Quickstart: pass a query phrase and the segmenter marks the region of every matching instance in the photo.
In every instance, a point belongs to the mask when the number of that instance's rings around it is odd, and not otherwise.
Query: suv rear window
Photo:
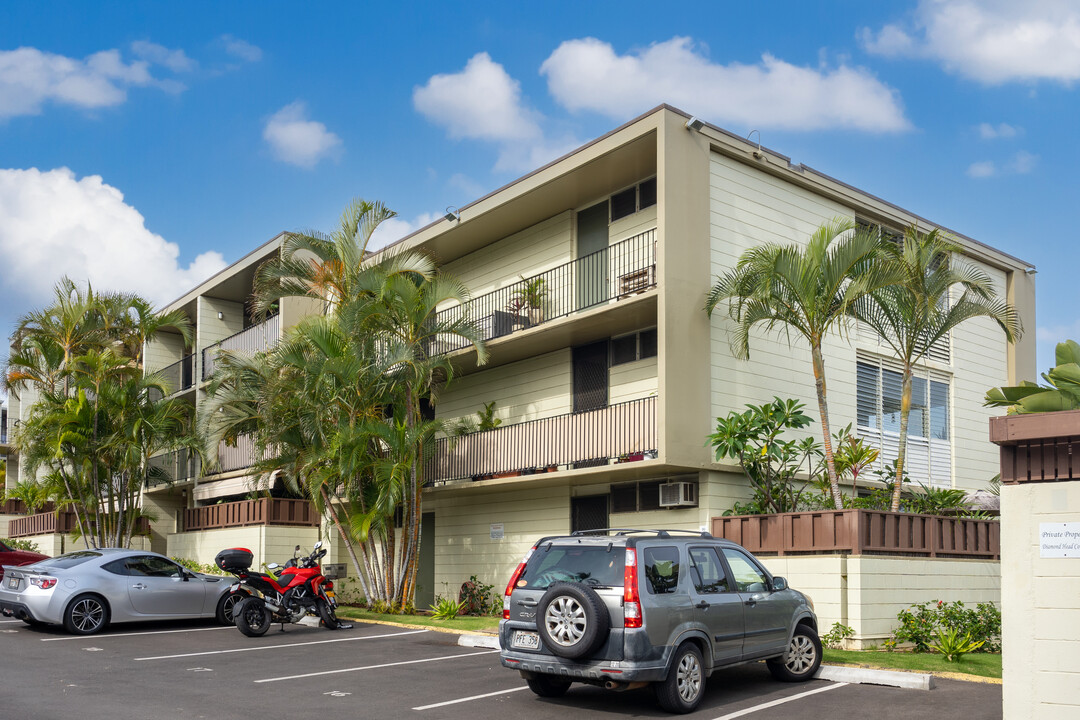
[[[557,582],[579,582],[589,586],[619,587],[623,586],[625,552],[623,548],[605,546],[596,547],[582,546],[551,546],[549,550],[542,547],[535,552],[517,586],[542,590]]]

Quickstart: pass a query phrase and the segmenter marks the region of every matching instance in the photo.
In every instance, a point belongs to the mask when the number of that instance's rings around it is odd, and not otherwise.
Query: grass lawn
[[[419,614],[415,615],[405,615],[377,613],[366,609],[348,606],[338,606],[337,615],[341,618],[345,618],[361,621],[376,621],[435,628],[442,628],[457,631],[472,631],[476,632],[491,631],[497,631],[499,618],[487,616],[481,617],[460,616],[449,620],[437,620],[428,615]]]
[[[952,672],[1000,679],[1002,675],[1002,660],[1000,654],[978,653],[964,655],[959,662],[948,662],[941,655],[933,653],[888,652],[878,651],[850,651],[825,649],[823,661],[827,664],[842,664],[859,665],[885,669],[906,670],[935,673]]]

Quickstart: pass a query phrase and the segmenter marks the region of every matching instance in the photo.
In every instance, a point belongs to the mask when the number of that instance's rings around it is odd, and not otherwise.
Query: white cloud
[[[381,223],[372,235],[367,248],[370,251],[378,250],[432,223],[443,216],[432,213],[423,213],[410,222],[399,217],[392,218]]]
[[[521,96],[520,83],[509,75],[502,65],[493,61],[487,53],[481,52],[472,57],[460,73],[434,75],[424,86],[414,88],[413,99],[414,107],[430,121],[446,128],[450,138],[491,141],[499,146],[499,154],[494,170],[499,171],[522,171],[534,169],[564,154],[581,143],[568,136],[557,140],[548,138],[541,126],[545,118],[539,113],[527,107]]]
[[[329,131],[323,123],[308,119],[306,105],[302,102],[298,101],[286,106],[270,117],[263,131],[263,137],[269,144],[275,156],[279,160],[305,168],[312,168],[323,158],[339,150],[342,144],[341,138]]]
[[[589,110],[623,121],[660,103],[670,103],[714,121],[763,128],[806,130],[844,128],[875,132],[894,132],[910,129],[897,92],[875,78],[868,70],[841,64],[836,68],[795,66],[766,53],[754,66],[735,63],[725,65],[712,62],[690,38],[679,37],[619,56],[610,44],[591,37],[563,42],[542,65],[540,72],[547,77],[549,90],[558,102],[572,111]]]
[[[221,36],[220,39],[224,44],[226,52],[242,60],[249,62],[257,62],[262,59],[263,53],[260,48],[242,39],[227,34]]]
[[[122,193],[95,175],[78,179],[70,169],[62,168],[44,172],[34,169],[0,169],[0,255],[6,260],[0,264],[0,305],[13,315],[48,302],[53,285],[65,274],[77,281],[89,280],[95,289],[135,291],[159,306],[171,301],[226,266],[220,253],[212,251],[201,254],[185,267],[178,262],[179,247],[147,229],[143,215],[125,202]]]
[[[993,177],[1001,175],[1017,175],[1028,174],[1033,171],[1038,161],[1038,156],[1025,151],[1018,151],[1009,162],[999,169],[993,161],[984,161],[974,163],[967,168],[967,176],[978,179]]]
[[[947,71],[987,84],[1044,79],[1069,83],[1080,79],[1080,4],[1072,0],[922,0],[909,23],[886,25],[876,33],[866,27],[859,30],[858,36],[867,52],[887,57],[926,57],[940,62]]]
[[[1016,137],[1023,134],[1023,128],[1003,123],[995,125],[983,122],[978,127],[978,131],[981,138],[985,140],[1002,139],[1007,139]]]
[[[156,85],[165,89],[175,89],[175,84],[157,81],[149,72],[149,62],[144,60],[125,63],[118,50],[107,50],[95,53],[81,60],[41,51],[35,48],[24,47],[13,50],[0,52],[0,118],[39,114],[46,102],[91,109],[118,105],[126,100],[126,87]]]
[[[197,62],[186,55],[182,49],[171,50],[159,44],[147,41],[134,41],[131,46],[133,53],[137,56],[149,62],[162,65],[175,72],[188,72],[197,69]]]

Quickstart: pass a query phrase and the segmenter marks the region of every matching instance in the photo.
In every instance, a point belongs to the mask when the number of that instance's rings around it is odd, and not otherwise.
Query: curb
[[[933,675],[925,673],[914,673],[853,667],[822,665],[815,677],[824,680],[856,684],[869,684],[889,686],[908,689],[930,690],[935,687]]]
[[[457,644],[462,647],[489,649],[498,650],[500,646],[499,638],[487,635],[459,635]]]

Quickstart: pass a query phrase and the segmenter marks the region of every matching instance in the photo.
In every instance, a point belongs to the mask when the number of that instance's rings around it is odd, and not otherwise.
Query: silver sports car
[[[61,624],[72,634],[88,635],[100,631],[112,622],[215,617],[222,623],[232,623],[231,610],[237,596],[229,593],[230,578],[194,573],[158,553],[110,548],[72,552],[24,566],[5,566],[0,594],[0,613],[17,617],[29,624]]]

